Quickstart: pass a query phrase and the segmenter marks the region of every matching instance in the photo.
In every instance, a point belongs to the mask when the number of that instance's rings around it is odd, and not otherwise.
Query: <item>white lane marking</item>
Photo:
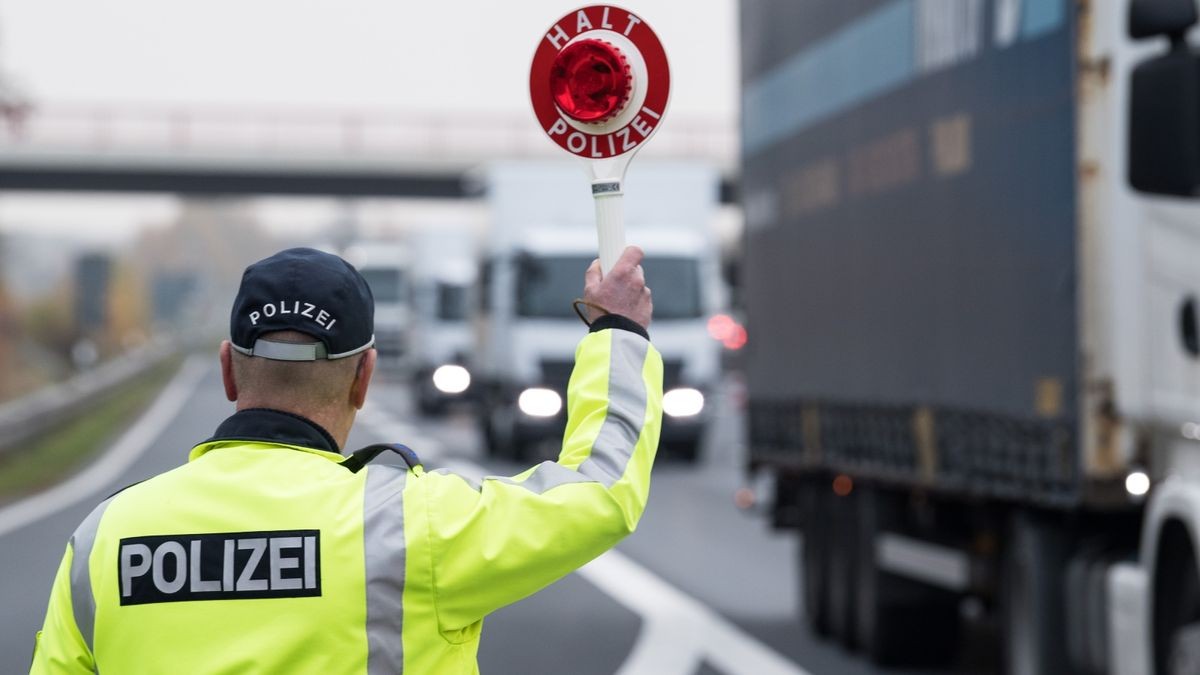
[[[373,430],[374,435],[382,437],[387,442],[401,443],[412,449],[423,462],[437,461],[441,456],[444,449],[441,443],[420,431],[414,426],[398,419],[381,406],[368,401],[359,413],[359,419]]]
[[[211,357],[190,356],[152,405],[126,430],[101,458],[79,473],[47,490],[17,502],[0,510],[0,537],[70,506],[107,487],[131,466],[165,430],[167,426],[178,414],[211,365]]]
[[[709,607],[671,585],[618,551],[613,550],[604,554],[579,570],[580,575],[624,606],[643,617],[644,626],[633,651],[619,670],[619,675],[691,674],[704,659],[723,672],[735,675],[808,675],[806,671],[731,623]]]
[[[617,675],[692,675],[705,660],[729,675],[810,675],[807,671],[756,639],[701,602],[681,591],[620,552],[611,549],[576,572],[594,586],[643,619],[643,625],[633,649],[619,670]],[[414,427],[393,417],[384,408],[365,407],[363,421],[377,432],[420,439],[440,451],[440,444],[420,435]],[[443,466],[461,475],[481,481],[488,472],[484,467],[465,459],[454,458],[446,461]]]

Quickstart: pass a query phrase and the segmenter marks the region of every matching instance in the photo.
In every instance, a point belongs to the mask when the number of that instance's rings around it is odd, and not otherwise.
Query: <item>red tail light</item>
[[[721,342],[727,349],[736,351],[745,346],[748,337],[746,329],[733,318],[724,314],[717,314],[710,318],[707,324],[707,329],[711,337]]]

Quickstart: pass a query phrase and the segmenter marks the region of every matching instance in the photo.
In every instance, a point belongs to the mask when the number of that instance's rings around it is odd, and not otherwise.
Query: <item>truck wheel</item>
[[[1065,572],[1069,546],[1065,540],[1066,532],[1030,513],[1018,512],[1012,520],[1004,552],[1001,593],[1002,634],[1006,672],[1012,675],[1053,675],[1070,672],[1066,657]]]
[[[1193,623],[1185,626],[1176,631],[1171,641],[1171,648],[1168,666],[1170,675],[1193,675],[1200,672],[1200,623]]]
[[[681,461],[689,463],[696,463],[699,453],[699,440],[677,440],[675,441],[660,441],[659,452],[657,453],[667,461]]]
[[[1186,528],[1176,520],[1167,524],[1160,541],[1157,568],[1154,575],[1153,602],[1153,640],[1155,671],[1160,675],[1172,675],[1199,671],[1182,669],[1200,654],[1200,645],[1197,641],[1197,624],[1200,620],[1200,578],[1197,574],[1197,559]]]
[[[513,459],[515,452],[515,422],[511,409],[501,405],[494,405],[483,414],[485,442],[487,447],[488,456],[495,459]]]
[[[852,493],[844,496],[830,495],[831,508],[828,567],[829,571],[830,601],[829,612],[831,633],[841,645],[852,651],[856,645],[855,607],[857,603],[857,579],[858,541],[856,515],[857,495]]]
[[[891,597],[893,591],[887,574],[878,568],[874,552],[878,536],[887,529],[888,514],[883,513],[881,507],[885,500],[878,490],[870,487],[863,487],[858,490],[858,555],[855,573],[857,578],[856,629],[856,641],[874,663],[887,663],[891,654],[893,623],[890,619],[892,606]]]
[[[439,417],[445,415],[447,410],[446,401],[434,398],[427,394],[421,394],[418,398],[418,408],[420,413],[426,417]]]
[[[801,554],[798,558],[801,569],[799,586],[802,590],[802,602],[806,624],[812,633],[819,636],[828,636],[830,632],[829,598],[829,537],[828,516],[830,495],[825,480],[806,481],[803,487],[802,510],[803,545]]]
[[[858,543],[856,598],[856,637],[859,648],[877,665],[933,665],[948,662],[955,653],[959,628],[958,599],[954,594],[886,572],[878,566],[875,554],[877,540],[884,532],[895,531],[903,505],[897,496],[873,487],[857,489]]]
[[[901,644],[899,633],[903,630],[902,622],[906,619],[896,597],[900,580],[878,567],[875,552],[877,538],[891,527],[896,507],[880,490],[868,486],[857,490],[858,554],[856,571],[856,639],[859,646],[872,661],[880,665],[906,662],[906,645]]]

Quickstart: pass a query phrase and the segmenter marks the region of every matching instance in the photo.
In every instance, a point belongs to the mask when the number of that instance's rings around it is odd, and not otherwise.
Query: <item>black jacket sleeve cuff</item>
[[[648,340],[649,340],[648,331],[642,326],[636,322],[622,315],[616,314],[605,314],[594,320],[590,325],[590,332],[595,332],[607,329],[620,329],[629,331],[639,335]]]

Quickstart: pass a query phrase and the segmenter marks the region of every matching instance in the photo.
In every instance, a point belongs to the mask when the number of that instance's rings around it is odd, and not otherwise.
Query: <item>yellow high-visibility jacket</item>
[[[512,477],[489,477],[477,483],[444,470],[426,472],[415,462],[408,468],[378,464],[351,471],[326,434],[308,421],[275,411],[242,411],[225,421],[216,437],[193,448],[188,464],[128,488],[100,504],[72,535],[54,582],[44,627],[39,633],[31,673],[180,674],[286,673],[291,674],[475,673],[482,620],[488,613],[534,593],[601,554],[634,529],[645,506],[661,424],[662,360],[648,340],[631,330],[607,329],[590,333],[579,344],[567,396],[568,422],[560,457]]]

